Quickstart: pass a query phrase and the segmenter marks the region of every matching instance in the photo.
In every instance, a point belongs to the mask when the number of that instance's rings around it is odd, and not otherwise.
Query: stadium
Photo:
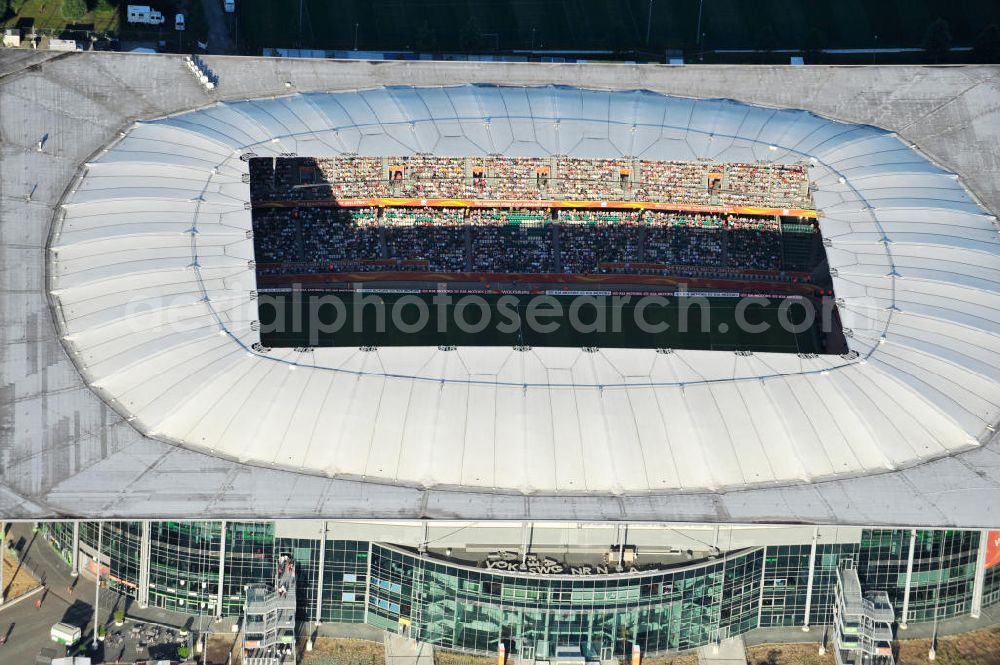
[[[34,521],[67,563],[145,606],[191,614],[250,617],[251,588],[276,584],[260,597],[305,622],[363,625],[448,649],[551,658],[562,645],[580,646],[591,660],[692,649],[758,630],[835,623],[846,582],[889,603],[899,624],[986,617],[1000,597],[996,560],[1000,391],[1000,245],[994,213],[1000,206],[1000,96],[993,67],[686,67],[405,62],[381,63],[114,54],[21,53],[0,55],[0,127],[4,139],[0,386],[0,514]],[[443,315],[458,323],[467,297],[482,305],[470,326],[512,311],[507,331],[418,325],[406,314],[448,300]],[[626,320],[653,309],[659,328],[594,329],[618,297]],[[533,329],[530,315],[540,300],[555,310],[556,333]],[[796,307],[828,315],[800,328]],[[795,331],[774,325],[791,315]]]
[[[296,563],[296,605],[301,634],[366,626],[377,640],[380,632],[399,633],[439,648],[475,654],[496,654],[502,643],[510,657],[550,659],[559,645],[581,646],[589,662],[629,656],[635,645],[645,655],[677,653],[740,636],[768,635],[783,627],[816,628],[813,639],[821,642],[822,627],[833,623],[837,570],[851,564],[866,592],[887,592],[899,624],[914,632],[922,624],[971,616],[990,626],[990,611],[1000,600],[1000,547],[987,544],[985,532],[966,530],[867,529],[847,527],[755,527],[592,524],[582,531],[565,524],[276,521],[272,522],[47,522],[42,532],[69,568],[96,573],[99,560],[109,587],[144,605],[195,615],[221,615],[234,622],[243,610],[246,587],[267,582],[275,560],[290,555]]]
[[[769,335],[742,334],[726,302],[745,292],[804,306],[799,300],[829,294],[829,274],[813,279],[824,259],[817,227],[807,222],[815,212],[795,206],[810,206],[805,164],[786,166],[615,159],[533,158],[446,158],[419,155],[330,159],[249,157],[253,226],[262,347],[291,347],[408,345],[608,348],[696,348],[810,353],[847,351],[839,328],[821,341],[818,334],[781,336],[782,328],[764,304],[755,324],[769,324]],[[701,330],[667,303],[660,317],[638,317],[631,296],[689,298],[706,292],[707,322]],[[556,317],[549,333],[527,323],[527,310],[535,300],[553,306],[569,302],[577,325]],[[397,310],[408,296],[415,311],[432,300],[435,293],[442,299],[455,292],[466,299],[443,304],[435,331],[429,316],[408,323]],[[349,306],[371,290],[373,282],[393,325],[376,331],[377,316]],[[606,320],[614,295],[621,299],[622,331],[612,331]],[[490,324],[500,302],[509,302],[514,313],[504,330]],[[481,316],[469,321],[463,310],[476,302]],[[339,300],[345,313],[339,327],[333,313]],[[296,296],[302,321],[291,321]],[[315,303],[326,296],[330,317]],[[590,311],[589,321],[581,316],[585,304]],[[485,302],[467,297],[479,293]]]

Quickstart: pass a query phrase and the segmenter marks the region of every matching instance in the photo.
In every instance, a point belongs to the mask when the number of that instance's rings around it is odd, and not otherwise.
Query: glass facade
[[[495,652],[501,640],[509,651],[551,655],[557,645],[579,645],[595,657],[628,654],[635,643],[646,653],[686,650],[758,627],[793,626],[805,624],[811,551],[811,542],[753,547],[656,571],[603,575],[540,575],[474,568],[430,557],[388,544],[339,539],[333,522],[325,538],[277,538],[272,522],[149,522],[149,604],[191,614],[218,614],[220,556],[225,532],[224,570],[221,579],[221,615],[238,615],[245,586],[266,581],[278,556],[289,553],[297,563],[298,616],[302,620],[316,620],[320,562],[324,568],[318,610],[321,621],[364,623],[444,647],[471,652]],[[907,621],[918,622],[967,614],[971,607],[980,531],[923,530],[916,533]],[[851,559],[866,590],[887,592],[899,617],[902,608],[911,535],[910,530],[863,530],[859,543],[817,543],[809,615],[810,625],[830,624],[838,564]],[[106,522],[100,530],[103,560],[109,562],[108,585],[134,597],[139,580],[142,522]],[[53,545],[67,562],[71,561],[72,523],[44,524]],[[95,551],[100,532],[97,523],[81,523],[82,563]],[[985,571],[983,605],[1000,602],[1000,569]]]
[[[634,643],[651,652],[692,648],[715,639],[722,627],[740,633],[755,625],[762,549],[713,560],[673,572],[585,577],[498,573],[448,564],[388,546],[373,545],[367,622],[386,630],[408,632],[412,637],[448,648],[478,652],[495,652],[500,640],[517,648],[533,648],[536,657],[550,656],[557,645],[580,645],[593,655],[629,653]]]
[[[323,622],[337,622],[364,623],[364,605],[368,566],[369,542],[327,539],[325,543],[325,550],[323,558],[322,595],[319,618]],[[296,591],[299,602],[299,618],[303,620],[316,620],[316,600],[320,561],[319,550],[321,540],[300,538],[276,538],[275,550],[291,555],[296,563]]]
[[[937,530],[933,531],[918,531],[915,538],[914,556],[907,622],[921,622],[950,617],[969,612],[971,601],[980,534],[976,531]],[[865,532],[859,551],[859,573],[866,588],[887,591],[900,610],[905,582],[910,539],[910,531],[873,530]]]
[[[813,589],[809,620],[809,625],[830,625],[833,621],[833,609],[835,601],[836,572],[841,562],[846,559],[856,561],[859,545],[854,543],[840,544],[818,544],[815,564]]]

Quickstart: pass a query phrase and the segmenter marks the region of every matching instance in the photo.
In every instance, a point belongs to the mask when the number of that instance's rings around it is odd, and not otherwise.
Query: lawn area
[[[210,635],[207,641],[206,654],[206,665],[224,665],[230,662],[230,656],[235,659],[239,657],[240,651],[239,643],[241,637],[237,634],[233,634],[220,633]]]
[[[301,657],[299,662],[303,665],[382,665],[386,662],[383,644],[364,640],[318,637],[311,652],[305,651],[304,646],[300,645]]]
[[[5,600],[10,601],[30,591],[39,586],[39,582],[24,568],[19,566],[16,558],[12,555],[5,553],[3,563],[4,568]]]
[[[24,35],[33,29],[43,36],[70,38],[85,42],[91,35],[114,37],[131,42],[147,43],[163,51],[197,52],[196,40],[206,41],[208,28],[200,0],[140,0],[144,4],[162,13],[165,19],[163,25],[130,24],[124,18],[128,0],[73,0],[85,11],[80,18],[71,19],[64,16],[63,3],[67,0],[0,0],[0,10],[7,2],[7,12],[0,14],[0,27],[20,27]],[[174,29],[174,17],[177,12],[185,13],[186,30],[180,33]]]
[[[928,660],[929,639],[899,640],[896,665],[1000,665],[1000,627],[994,627],[958,635],[939,638],[935,661]],[[835,660],[830,649],[825,656],[818,656],[818,645],[814,643],[797,644],[777,644],[756,646],[746,649],[750,665],[833,665]]]
[[[434,654],[434,665],[495,665],[497,662],[497,656],[479,656],[441,649],[435,649]]]
[[[679,655],[655,656],[645,657],[642,660],[643,665],[697,665],[699,661],[696,653],[693,652]]]
[[[747,657],[750,665],[833,665],[835,660],[831,649],[823,656],[818,655],[818,643],[804,643],[802,644],[775,644],[750,647],[747,650]]]
[[[71,13],[69,18],[63,12],[63,0],[5,0],[0,0],[0,8],[7,9],[0,17],[2,27],[21,27],[26,33],[28,27],[45,34],[56,35],[64,33],[82,33],[88,31],[100,34],[107,33],[117,33],[122,25],[117,0],[81,0],[80,4],[85,11],[82,15]]]
[[[936,653],[936,660],[932,663],[928,658],[929,640],[907,640],[901,641],[896,665],[1000,665],[1000,627],[993,627],[956,636],[939,638]]]
[[[259,55],[262,47],[353,49],[356,42],[360,50],[479,51],[530,49],[610,50],[621,53],[640,52],[662,59],[664,50],[781,48],[785,49],[922,47],[929,25],[938,18],[947,20],[954,45],[971,45],[987,24],[1000,22],[1000,4],[990,0],[969,0],[959,3],[936,0],[757,0],[655,0],[652,5],[646,0],[622,0],[614,3],[595,0],[343,0],[338,2],[311,0],[237,0],[241,53]],[[697,32],[701,7],[701,40]]]

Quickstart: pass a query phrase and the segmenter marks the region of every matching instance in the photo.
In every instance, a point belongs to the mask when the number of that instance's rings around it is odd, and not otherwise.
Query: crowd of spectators
[[[383,160],[379,157],[362,157],[355,155],[345,155],[334,160],[324,159],[314,160],[321,175],[321,180],[329,184],[328,196],[323,198],[377,198],[391,195],[388,179],[383,172]],[[363,188],[359,192],[359,183],[364,183]],[[313,192],[322,191],[314,189]]]
[[[535,273],[555,271],[555,261],[549,222],[551,218],[547,209],[526,209],[478,208],[469,210],[468,221],[470,226],[471,266],[474,271]]]
[[[620,225],[600,223],[592,224],[563,224],[558,226],[560,266],[563,273],[572,274],[582,274],[602,272],[601,264],[624,264],[641,262],[641,237],[644,229],[636,224]]]
[[[257,158],[251,164],[251,196],[253,200],[316,200],[332,198],[475,198],[495,200],[626,200],[687,204],[780,207],[810,207],[806,164],[730,163],[707,161],[665,161],[618,159],[479,157],[443,157],[424,155],[381,157],[345,155],[333,158]]]
[[[631,161],[627,160],[597,159],[580,159],[560,158],[557,162],[557,182],[562,198],[586,200],[630,200],[633,186]]]
[[[490,226],[528,223],[543,224],[552,220],[548,209],[518,208],[473,208],[468,211],[468,224],[475,226]]]
[[[782,239],[780,222],[774,217],[750,218],[730,216],[726,220],[727,259],[730,266],[750,268],[758,270],[773,271],[782,269]]]
[[[394,189],[393,195],[407,197],[450,198],[464,196],[469,192],[466,180],[465,158],[438,157],[418,155],[409,157],[403,162],[404,176]],[[399,161],[394,159],[394,165]]]
[[[553,273],[556,269],[551,232],[545,224],[536,222],[526,222],[515,224],[480,224],[471,227],[472,255],[472,269],[478,272],[520,273]]]
[[[399,266],[435,271],[458,272],[466,270],[466,241],[463,209],[427,209],[395,208],[385,210],[382,220],[386,241],[386,258],[397,261]]]
[[[731,163],[725,165],[725,179],[721,197],[723,203],[731,205],[759,205],[761,201],[767,201],[778,207],[798,205],[808,195],[807,186],[807,170],[803,164],[779,165],[766,163],[750,164]]]
[[[637,210],[593,209],[558,209],[558,219],[560,223],[607,224],[635,224],[639,223],[641,211]]]
[[[516,158],[497,156],[491,156],[483,159],[474,159],[473,170],[479,172],[482,176],[473,179],[472,187],[468,194],[479,198],[496,200],[539,199],[554,196],[554,190],[550,189],[551,177],[549,160],[538,158]]]
[[[647,223],[643,249],[643,262],[648,263],[675,266],[696,266],[723,267],[725,263],[723,252],[723,239],[724,229],[721,218],[711,215],[684,215],[659,211],[648,211],[645,217]]]
[[[733,269],[777,272],[783,270],[783,233],[778,218],[684,213],[650,210],[565,209],[552,216],[550,209],[520,208],[338,208],[301,206],[293,208],[261,208],[254,211],[254,244],[258,269],[269,274],[348,270],[426,270],[440,272],[549,273],[583,274],[606,272],[632,273],[687,268]]]
[[[309,272],[308,268],[327,270],[332,266],[342,270],[348,263],[356,269],[367,261],[381,260],[380,233],[376,211],[372,209],[347,210],[334,208],[300,207],[291,209],[259,209],[253,215],[255,259],[263,272],[271,274],[286,272]]]
[[[709,175],[718,170],[718,165],[707,162],[656,161],[644,160],[640,162],[640,175],[636,198],[652,201],[666,201],[702,205],[711,204],[712,195],[709,186]]]

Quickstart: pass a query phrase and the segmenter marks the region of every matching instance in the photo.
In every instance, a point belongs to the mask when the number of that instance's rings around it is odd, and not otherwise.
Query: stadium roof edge
[[[0,332],[6,354],[0,356],[4,375],[13,377],[14,396],[0,389],[0,415],[12,413],[19,444],[41,445],[29,455],[54,460],[41,478],[22,455],[15,456],[3,480],[18,492],[37,497],[55,510],[80,515],[176,515],[171,506],[210,515],[237,516],[251,508],[257,517],[365,515],[384,518],[403,513],[411,515],[561,519],[596,513],[610,519],[761,522],[790,520],[805,523],[836,523],[979,526],[997,523],[988,506],[1000,496],[996,471],[997,437],[976,449],[884,473],[783,487],[738,489],[721,492],[683,492],[595,497],[566,492],[553,495],[491,495],[488,490],[430,490],[300,476],[286,471],[244,465],[132,436],[133,430],[76,385],[72,398],[57,407],[40,426],[13,412],[12,404],[40,405],[52,394],[32,386],[41,366],[59,368],[64,383],[66,359],[53,345],[53,332],[44,330],[44,311],[41,327],[30,328],[26,362],[10,355],[21,343]],[[182,67],[170,72],[177,59],[149,55],[143,64],[159,76],[177,76],[178,100],[163,100],[161,94],[147,88],[125,59],[111,55],[106,63],[124,83],[169,110],[169,103],[189,104],[169,115],[213,106],[220,102],[187,82]],[[87,100],[88,94],[107,89],[98,81],[64,73],[52,89],[83,97],[72,124],[89,115],[104,136],[116,130]],[[52,192],[62,178],[72,181],[64,165],[48,170],[35,206],[18,204],[5,177],[4,204],[25,211],[24,219],[44,223],[52,213]],[[31,158],[32,137],[51,120],[53,104],[41,104],[46,111],[28,124],[11,144],[25,147],[23,159],[49,160],[47,152]],[[316,76],[316,85],[332,80],[326,72],[351,64],[280,60],[297,76]],[[51,86],[44,68],[69,66],[74,74],[87,68],[71,66],[78,56],[47,61],[42,68],[13,79],[0,78],[0,86],[15,85],[25,77],[37,77]],[[238,69],[227,58],[211,58],[223,84],[215,92],[224,96],[226,83],[239,79]],[[77,414],[82,428],[77,434],[60,431],[56,423],[67,414]],[[54,160],[63,160],[80,148],[61,135]],[[0,310],[5,321],[16,321],[17,304],[0,295]],[[306,489],[300,497],[275,494],[274,489],[283,485]],[[26,273],[40,269],[12,256],[6,246],[0,250]],[[126,489],[102,487],[101,478],[121,478]],[[122,110],[127,118],[143,115],[130,100]],[[57,449],[77,449],[72,460],[58,459]],[[12,440],[0,431],[0,449],[9,449]],[[476,71],[449,65],[448,72]],[[979,178],[996,176],[995,165]],[[259,60],[260,67],[274,67],[275,62]],[[5,112],[17,112],[7,97]],[[243,502],[237,497],[250,497],[252,507]],[[691,99],[718,98],[691,94]],[[961,142],[947,150],[961,150]]]

